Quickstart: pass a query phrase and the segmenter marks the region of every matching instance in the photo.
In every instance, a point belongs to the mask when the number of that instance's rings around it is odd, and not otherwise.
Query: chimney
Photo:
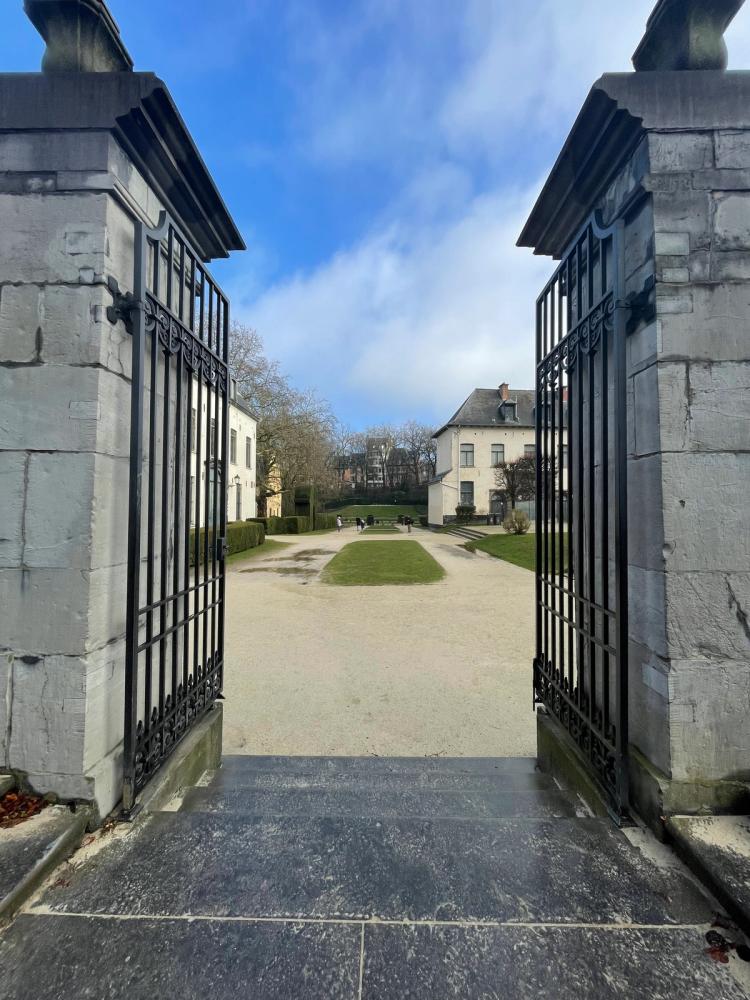
[[[509,385],[506,381],[499,386],[499,391],[500,397],[503,402],[507,401],[509,397]]]

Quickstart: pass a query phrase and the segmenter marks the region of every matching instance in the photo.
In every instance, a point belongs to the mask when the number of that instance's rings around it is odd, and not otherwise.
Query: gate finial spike
[[[728,57],[724,34],[735,16],[744,4],[744,0],[659,0],[648,21],[646,32],[632,58],[636,71],[673,70],[726,70]]]
[[[24,0],[24,10],[47,44],[41,67],[46,72],[112,72],[133,71],[133,61],[123,43],[116,23],[104,0]]]

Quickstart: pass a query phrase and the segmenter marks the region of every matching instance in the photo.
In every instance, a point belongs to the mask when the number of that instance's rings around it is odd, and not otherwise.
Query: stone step
[[[239,813],[250,816],[364,817],[381,818],[540,818],[573,817],[576,812],[570,800],[559,791],[453,791],[412,789],[394,790],[366,787],[352,790],[330,789],[286,789],[278,791],[259,789],[202,787],[190,789],[183,800],[181,812]]]
[[[678,851],[695,873],[722,903],[742,927],[746,934],[750,935],[750,816],[674,816],[667,819],[667,828],[672,836]]]
[[[375,773],[408,774],[431,772],[492,775],[500,773],[531,774],[536,773],[536,759],[532,757],[446,757],[434,756],[420,757],[376,756],[294,756],[272,755],[228,755],[223,757],[221,771],[225,774],[253,772],[281,772],[285,774],[356,773],[363,776]]]
[[[255,772],[248,770],[241,773],[226,772],[222,769],[214,775],[207,787],[218,792],[231,791],[288,791],[319,790],[361,792],[366,790],[396,793],[427,791],[461,792],[472,791],[489,795],[500,791],[554,791],[558,789],[551,776],[540,773],[498,773],[494,775],[467,774],[433,771],[406,773],[372,773],[361,775],[356,772],[335,773],[325,769],[318,773]]]
[[[711,919],[711,907],[687,875],[658,867],[603,819],[520,820],[387,820],[343,818],[249,817],[230,813],[155,813],[128,836],[105,846],[88,864],[70,873],[68,884],[48,889],[41,899],[44,912],[162,916],[244,917],[248,918],[505,922],[668,925],[704,923]]]

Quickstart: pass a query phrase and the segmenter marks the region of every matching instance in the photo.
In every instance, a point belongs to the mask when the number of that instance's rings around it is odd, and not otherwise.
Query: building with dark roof
[[[496,468],[499,464],[535,454],[535,391],[528,389],[511,389],[508,383],[503,383],[496,389],[476,388],[447,422],[433,435],[437,441],[436,475],[429,484],[428,518],[431,525],[440,525],[455,519],[457,505],[475,506],[476,517],[503,519],[508,505],[507,499],[496,483]]]

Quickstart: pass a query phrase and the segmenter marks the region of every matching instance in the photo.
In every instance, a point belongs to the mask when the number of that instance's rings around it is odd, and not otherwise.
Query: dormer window
[[[499,411],[500,419],[506,422],[517,422],[517,405],[516,401],[507,400],[500,404]]]

